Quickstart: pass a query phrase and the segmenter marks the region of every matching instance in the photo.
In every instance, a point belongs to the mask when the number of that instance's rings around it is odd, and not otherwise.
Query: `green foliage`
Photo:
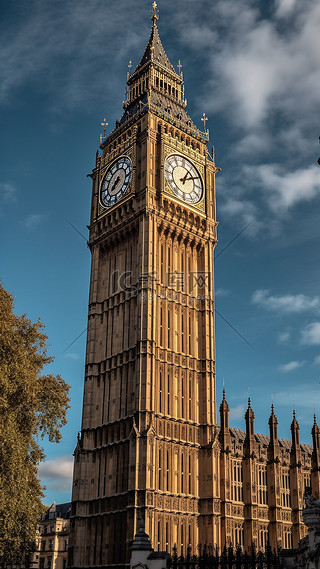
[[[41,501],[43,494],[37,471],[39,462],[45,458],[38,441],[47,434],[50,441],[57,442],[61,439],[60,429],[66,422],[66,413],[69,406],[69,387],[60,376],[41,375],[44,366],[53,360],[47,354],[47,337],[43,332],[44,325],[39,321],[33,323],[24,315],[18,317],[13,312],[13,298],[0,284],[0,566],[10,563],[20,563],[26,561],[34,548],[36,524],[43,508]]]

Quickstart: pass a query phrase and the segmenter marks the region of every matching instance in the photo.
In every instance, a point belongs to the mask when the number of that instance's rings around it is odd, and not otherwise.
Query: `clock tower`
[[[146,49],[135,71],[128,75],[124,112],[113,131],[102,141],[92,174],[92,197],[89,244],[92,256],[82,427],[75,453],[69,562],[71,567],[105,567],[128,564],[130,556],[129,544],[141,526],[148,533],[154,550],[171,552],[176,543],[180,555],[189,545],[196,554],[198,545],[220,543],[219,526],[219,455],[216,440],[213,252],[216,243],[215,164],[208,150],[208,134],[199,130],[187,114],[181,65],[177,73],[164,51],[157,28],[158,13],[154,1],[152,13],[152,30]]]

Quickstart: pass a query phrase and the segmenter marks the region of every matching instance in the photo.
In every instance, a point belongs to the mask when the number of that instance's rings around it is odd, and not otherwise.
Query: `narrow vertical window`
[[[168,326],[168,346],[166,347],[170,348],[171,346],[171,318],[170,309],[168,309],[168,318],[167,322]]]
[[[184,381],[184,377],[182,377],[181,380],[181,417],[184,418],[185,418],[185,406]]]
[[[160,274],[161,282],[163,285],[164,281],[164,248],[163,244],[161,244],[160,253]]]
[[[160,345],[163,346],[163,310],[161,306],[160,309]]]
[[[189,420],[192,420],[193,416],[192,415],[192,383],[190,379],[189,381],[189,416]]]
[[[184,456],[182,452],[181,457],[181,493],[184,493]]]
[[[181,542],[181,555],[183,555],[184,547],[184,531],[183,524],[181,524],[180,532],[181,534],[180,538]]]
[[[170,401],[170,374],[168,374],[167,377],[167,415],[170,415],[171,408]]]
[[[159,381],[159,410],[161,414],[163,411],[163,387],[162,382],[163,384],[162,372],[160,372]]]
[[[158,531],[158,551],[160,550],[161,540],[161,524],[159,520],[158,523],[158,529],[157,527]]]
[[[159,450],[159,458],[158,475],[158,489],[161,490],[162,486],[161,481],[162,483],[161,476],[161,471],[162,461],[161,450]]]
[[[182,313],[181,318],[181,352],[183,353],[185,351],[184,340],[184,316]]]
[[[189,455],[188,462],[189,462],[188,475],[188,493],[191,494],[192,492],[192,478],[191,474],[192,470],[191,461],[191,455]],[[189,542],[190,544],[190,539]]]
[[[166,524],[166,550],[167,553],[169,549],[169,525],[167,521]]]
[[[180,281],[181,285],[181,289],[182,291],[185,290],[185,286],[184,279],[185,278],[184,271],[184,255],[185,254],[181,253],[181,277]]]
[[[167,284],[168,286],[171,282],[171,249],[169,246],[167,252],[167,257],[168,261],[167,266],[168,273],[167,274]]]
[[[166,490],[168,491],[170,490],[169,473],[169,451],[167,451],[167,455],[166,472]]]
[[[188,337],[189,343],[189,355],[192,355],[192,327],[191,318],[189,315],[189,328],[188,333],[189,339]]]

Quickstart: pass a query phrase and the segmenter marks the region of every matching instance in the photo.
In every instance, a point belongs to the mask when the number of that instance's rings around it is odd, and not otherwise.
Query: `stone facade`
[[[69,530],[69,519],[71,507],[71,503],[57,504],[54,502],[48,510],[42,515],[37,528],[37,539],[36,537],[37,549],[33,557],[32,569],[66,569],[68,556]]]
[[[157,15],[154,7],[152,31],[144,54],[134,73],[128,76],[124,113],[113,131],[102,142],[92,174],[92,198],[89,245],[92,256],[82,427],[75,453],[69,562],[71,567],[105,567],[128,564],[130,559],[129,545],[140,527],[149,535],[154,551],[171,551],[175,543],[182,552],[190,544],[195,553],[200,544],[222,547],[230,542],[263,547],[269,539],[274,548],[298,543],[305,530],[301,520],[301,498],[304,484],[310,483],[312,448],[299,443],[299,427],[294,417],[292,425],[292,443],[277,438],[277,422],[273,410],[270,419],[270,437],[254,434],[254,416],[250,403],[246,415],[246,432],[229,428],[227,403],[224,396],[220,411],[220,428],[216,417],[213,253],[217,240],[214,151],[208,152],[208,133],[199,131],[186,112],[182,74],[176,72],[165,54],[157,28]],[[315,492],[319,492],[319,470],[314,470],[312,481]]]

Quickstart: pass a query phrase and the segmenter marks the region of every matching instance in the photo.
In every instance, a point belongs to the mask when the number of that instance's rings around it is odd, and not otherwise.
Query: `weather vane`
[[[151,20],[155,23],[159,18],[159,10],[158,10],[156,1],[154,1],[152,5],[152,10],[150,11],[151,15]]]
[[[106,139],[106,126],[108,126],[108,122],[107,124],[106,119],[105,117],[102,123],[101,121],[101,126],[103,126],[103,134],[100,134],[100,145],[105,137]]]
[[[208,120],[208,118],[207,118],[205,113],[203,113],[203,117],[200,119],[203,121],[204,125],[204,133],[206,134],[208,133],[206,127],[206,123]]]

